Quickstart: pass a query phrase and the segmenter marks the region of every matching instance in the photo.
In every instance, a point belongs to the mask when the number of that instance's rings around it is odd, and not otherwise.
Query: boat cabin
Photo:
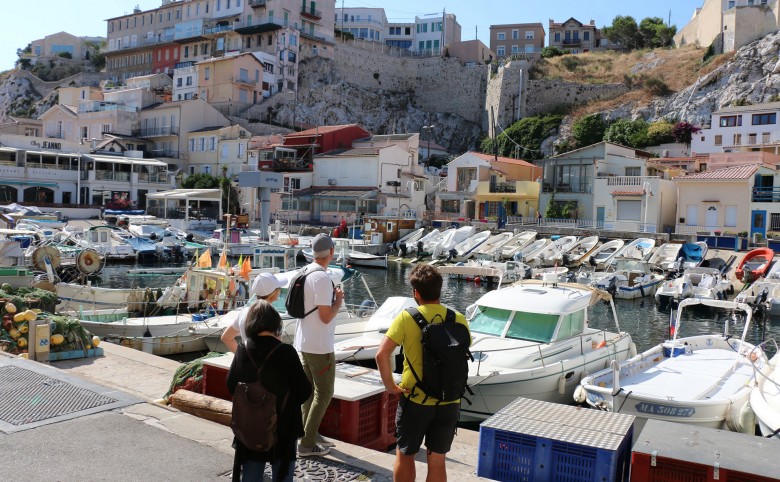
[[[276,268],[280,271],[289,271],[296,268],[296,260],[297,248],[292,246],[278,245],[259,245],[254,247],[254,252],[252,256],[252,267],[258,269],[267,269]]]

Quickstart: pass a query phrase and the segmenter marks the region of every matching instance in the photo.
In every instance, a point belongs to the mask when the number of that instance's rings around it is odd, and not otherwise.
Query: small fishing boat
[[[488,284],[495,282],[501,285],[504,281],[513,282],[522,279],[532,279],[532,268],[525,264],[515,261],[506,261],[502,262],[486,260],[472,259],[465,263],[459,263],[452,265],[439,266],[438,269],[443,275],[447,275],[451,278],[482,282],[487,281]]]
[[[123,230],[110,226],[94,226],[85,231],[82,238],[78,242],[83,248],[91,248],[98,252],[101,256],[109,260],[116,260],[135,259],[138,255],[134,249],[121,235]]]
[[[540,252],[535,257],[536,263],[541,266],[552,266],[558,262],[562,262],[562,255],[577,242],[578,238],[575,236],[563,236],[552,241]],[[527,260],[528,264],[532,264],[532,260]]]
[[[766,369],[762,370],[760,366],[755,367],[759,384],[751,391],[750,399],[750,405],[755,415],[761,434],[765,437],[780,440],[780,371],[777,366],[780,361],[780,353],[777,348],[777,344],[773,339],[763,343],[773,342],[776,355],[770,360]]]
[[[590,254],[596,250],[599,242],[599,236],[589,236],[580,239],[575,243],[566,251],[561,253],[561,257],[560,261],[563,265],[573,267],[579,266]]]
[[[442,231],[435,229],[419,240],[415,248],[417,252],[417,257],[432,253],[439,243],[452,232],[456,229],[452,227]],[[419,252],[419,247],[422,242],[422,252]]]
[[[231,228],[228,230],[220,228],[214,230],[211,238],[204,240],[202,243],[211,248],[213,253],[217,254],[221,254],[225,249],[228,257],[235,257],[252,255],[258,240],[245,237],[240,228]]]
[[[642,261],[649,256],[655,246],[656,242],[654,238],[637,238],[625,245],[622,250],[618,253],[617,257],[624,258],[628,258]]]
[[[543,251],[550,243],[550,239],[543,238],[532,242],[526,246],[523,250],[515,252],[512,259],[518,261],[524,262],[529,265],[537,263],[539,253]]]
[[[684,243],[676,242],[668,242],[670,243],[665,243],[658,247],[647,261],[651,268],[666,271],[670,270],[672,266],[677,260],[681,249]]]
[[[600,289],[612,293],[615,298],[626,299],[634,299],[654,295],[657,288],[664,280],[664,276],[651,271],[646,263],[637,260],[633,258],[620,258],[611,262],[606,272],[595,274],[592,285]]]
[[[692,243],[684,243],[680,250],[677,260],[670,266],[670,270],[678,272],[684,271],[688,269],[702,265],[709,248],[706,242],[700,241]]]
[[[591,266],[598,269],[603,269],[617,254],[624,247],[625,241],[621,239],[616,239],[607,242],[599,246],[592,252],[581,259],[581,263],[587,263]]]
[[[503,248],[514,236],[514,234],[510,232],[503,232],[494,235],[489,238],[475,250],[474,255],[477,259],[481,259],[497,261],[501,258],[501,252]]]
[[[718,269],[702,267],[688,268],[680,277],[664,281],[659,286],[655,294],[656,301],[662,309],[670,305],[675,306],[683,299],[692,298],[715,299],[719,300],[726,299],[728,294],[732,289],[730,281]]]
[[[418,306],[413,298],[409,297],[392,296],[387,298],[370,317],[365,324],[364,332],[352,337],[338,341],[334,347],[336,361],[352,361],[373,360],[386,332],[395,318],[406,308]],[[397,348],[396,353],[401,350]]]
[[[466,310],[473,339],[471,350],[475,361],[469,363],[469,385],[475,396],[469,396],[470,404],[464,401],[461,406],[461,420],[484,420],[519,397],[567,404],[581,377],[604,367],[612,360],[623,361],[636,351],[630,334],[620,331],[617,315],[610,294],[589,287],[573,284],[530,280],[515,283],[510,286],[488,292]],[[603,300],[610,304],[616,327],[614,332],[590,327],[588,308]]]
[[[348,252],[347,261],[350,265],[357,266],[387,269],[387,255],[376,255],[374,254],[361,252],[353,249]]]
[[[387,243],[388,247],[394,250],[401,250],[401,246],[405,246],[407,252],[413,249],[416,249],[416,242],[424,237],[425,229],[423,228],[419,228],[405,235],[399,239],[391,243]]]
[[[472,226],[463,226],[452,230],[448,230],[443,238],[436,245],[431,252],[432,259],[449,255],[449,251],[455,248],[455,246],[473,236],[476,232],[476,228]]]
[[[583,378],[574,400],[580,403],[586,402],[594,408],[633,415],[641,419],[651,419],[750,433],[755,429],[748,401],[751,391],[756,384],[755,364],[761,372],[768,368],[767,358],[762,349],[746,342],[745,338],[751,327],[752,311],[748,305],[731,301],[690,298],[682,301],[670,320],[671,339],[625,361],[612,361],[610,367]],[[685,309],[695,306],[707,306],[744,315],[744,327],[741,337],[733,337],[728,331],[731,318],[726,316],[723,334],[709,334],[684,337],[679,336]]]
[[[536,240],[537,232],[530,230],[528,231],[523,231],[513,236],[501,249],[501,258],[506,259],[513,259],[515,254],[525,249],[530,244]]]
[[[757,280],[747,286],[736,296],[735,301],[746,303],[752,307],[756,316],[760,314],[768,314],[772,316],[776,316],[780,315],[780,263],[775,262],[763,278]]]
[[[491,232],[487,230],[479,232],[459,243],[453,248],[455,252],[452,260],[460,261],[464,261],[472,257],[478,248],[487,242],[487,241],[491,236]]]
[[[769,248],[757,248],[748,252],[738,265],[735,272],[737,279],[746,283],[755,281],[764,276],[770,265],[774,256],[774,251]]]

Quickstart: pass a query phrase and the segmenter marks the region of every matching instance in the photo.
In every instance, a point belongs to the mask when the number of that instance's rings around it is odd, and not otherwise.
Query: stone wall
[[[455,58],[430,57],[421,59],[415,58],[400,58],[346,45],[338,45],[334,57],[334,68],[338,77],[358,87],[373,90],[380,89],[394,91],[413,92],[416,107],[429,112],[444,112],[458,115],[471,122],[481,123],[487,78],[488,66],[465,67]]]
[[[72,85],[79,86],[98,86],[102,77],[100,73],[90,72],[82,72],[58,81],[52,81],[48,82],[42,80],[27,70],[17,69],[14,74],[16,77],[27,79],[35,90],[43,97],[47,96],[57,87],[64,87]]]
[[[531,116],[565,107],[582,105],[593,100],[613,98],[626,93],[629,89],[623,84],[582,84],[557,80],[534,80],[528,82],[526,102],[524,106],[524,115]]]
[[[515,60],[498,67],[492,75],[486,88],[486,98],[484,104],[483,127],[490,137],[494,137],[493,126],[500,132],[504,130],[517,120],[525,116],[524,103],[528,93],[524,87],[527,83],[528,62],[524,60]]]

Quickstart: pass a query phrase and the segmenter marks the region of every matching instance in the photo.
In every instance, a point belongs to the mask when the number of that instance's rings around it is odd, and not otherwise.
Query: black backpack
[[[285,395],[282,402],[281,410],[277,413],[277,396],[263,386],[261,376],[264,365],[275,351],[282,345],[281,341],[267,354],[262,364],[258,368],[250,353],[246,353],[257,370],[257,381],[250,383],[239,382],[234,395],[230,425],[237,439],[247,448],[254,451],[267,451],[273,448],[278,441],[277,427],[279,414],[284,410],[289,394],[289,390]]]
[[[292,317],[300,319],[304,318],[316,310],[317,306],[307,312],[305,309],[304,294],[306,277],[317,269],[308,270],[308,266],[299,271],[292,280],[290,284],[285,302],[285,307],[288,314]]]
[[[462,398],[466,390],[473,394],[467,385],[468,375],[468,359],[473,360],[469,347],[471,342],[470,333],[467,327],[456,322],[456,313],[448,308],[444,321],[440,323],[428,323],[417,308],[411,307],[406,309],[407,313],[412,317],[420,328],[422,333],[422,339],[423,367],[422,378],[418,375],[407,357],[407,362],[416,381],[415,388],[419,387],[425,394],[424,403],[429,397],[433,397],[442,402],[451,402]]]

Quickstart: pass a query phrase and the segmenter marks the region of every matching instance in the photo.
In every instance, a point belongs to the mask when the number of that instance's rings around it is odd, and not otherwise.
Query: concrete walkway
[[[50,364],[66,375],[122,391],[146,401],[122,409],[85,416],[8,435],[0,433],[0,445],[12,448],[11,459],[17,467],[31,470],[24,475],[30,480],[226,480],[232,468],[232,432],[229,428],[153,402],[165,394],[180,363],[117,345],[101,343],[105,356],[92,359],[58,361]],[[298,472],[306,474],[300,480],[369,480],[383,482],[391,482],[394,453],[384,453],[336,441],[336,446],[327,457],[299,460]],[[475,476],[478,432],[460,429],[448,458],[448,472],[451,479],[466,481],[486,480]],[[417,479],[423,481],[427,472],[422,450],[418,456]]]

